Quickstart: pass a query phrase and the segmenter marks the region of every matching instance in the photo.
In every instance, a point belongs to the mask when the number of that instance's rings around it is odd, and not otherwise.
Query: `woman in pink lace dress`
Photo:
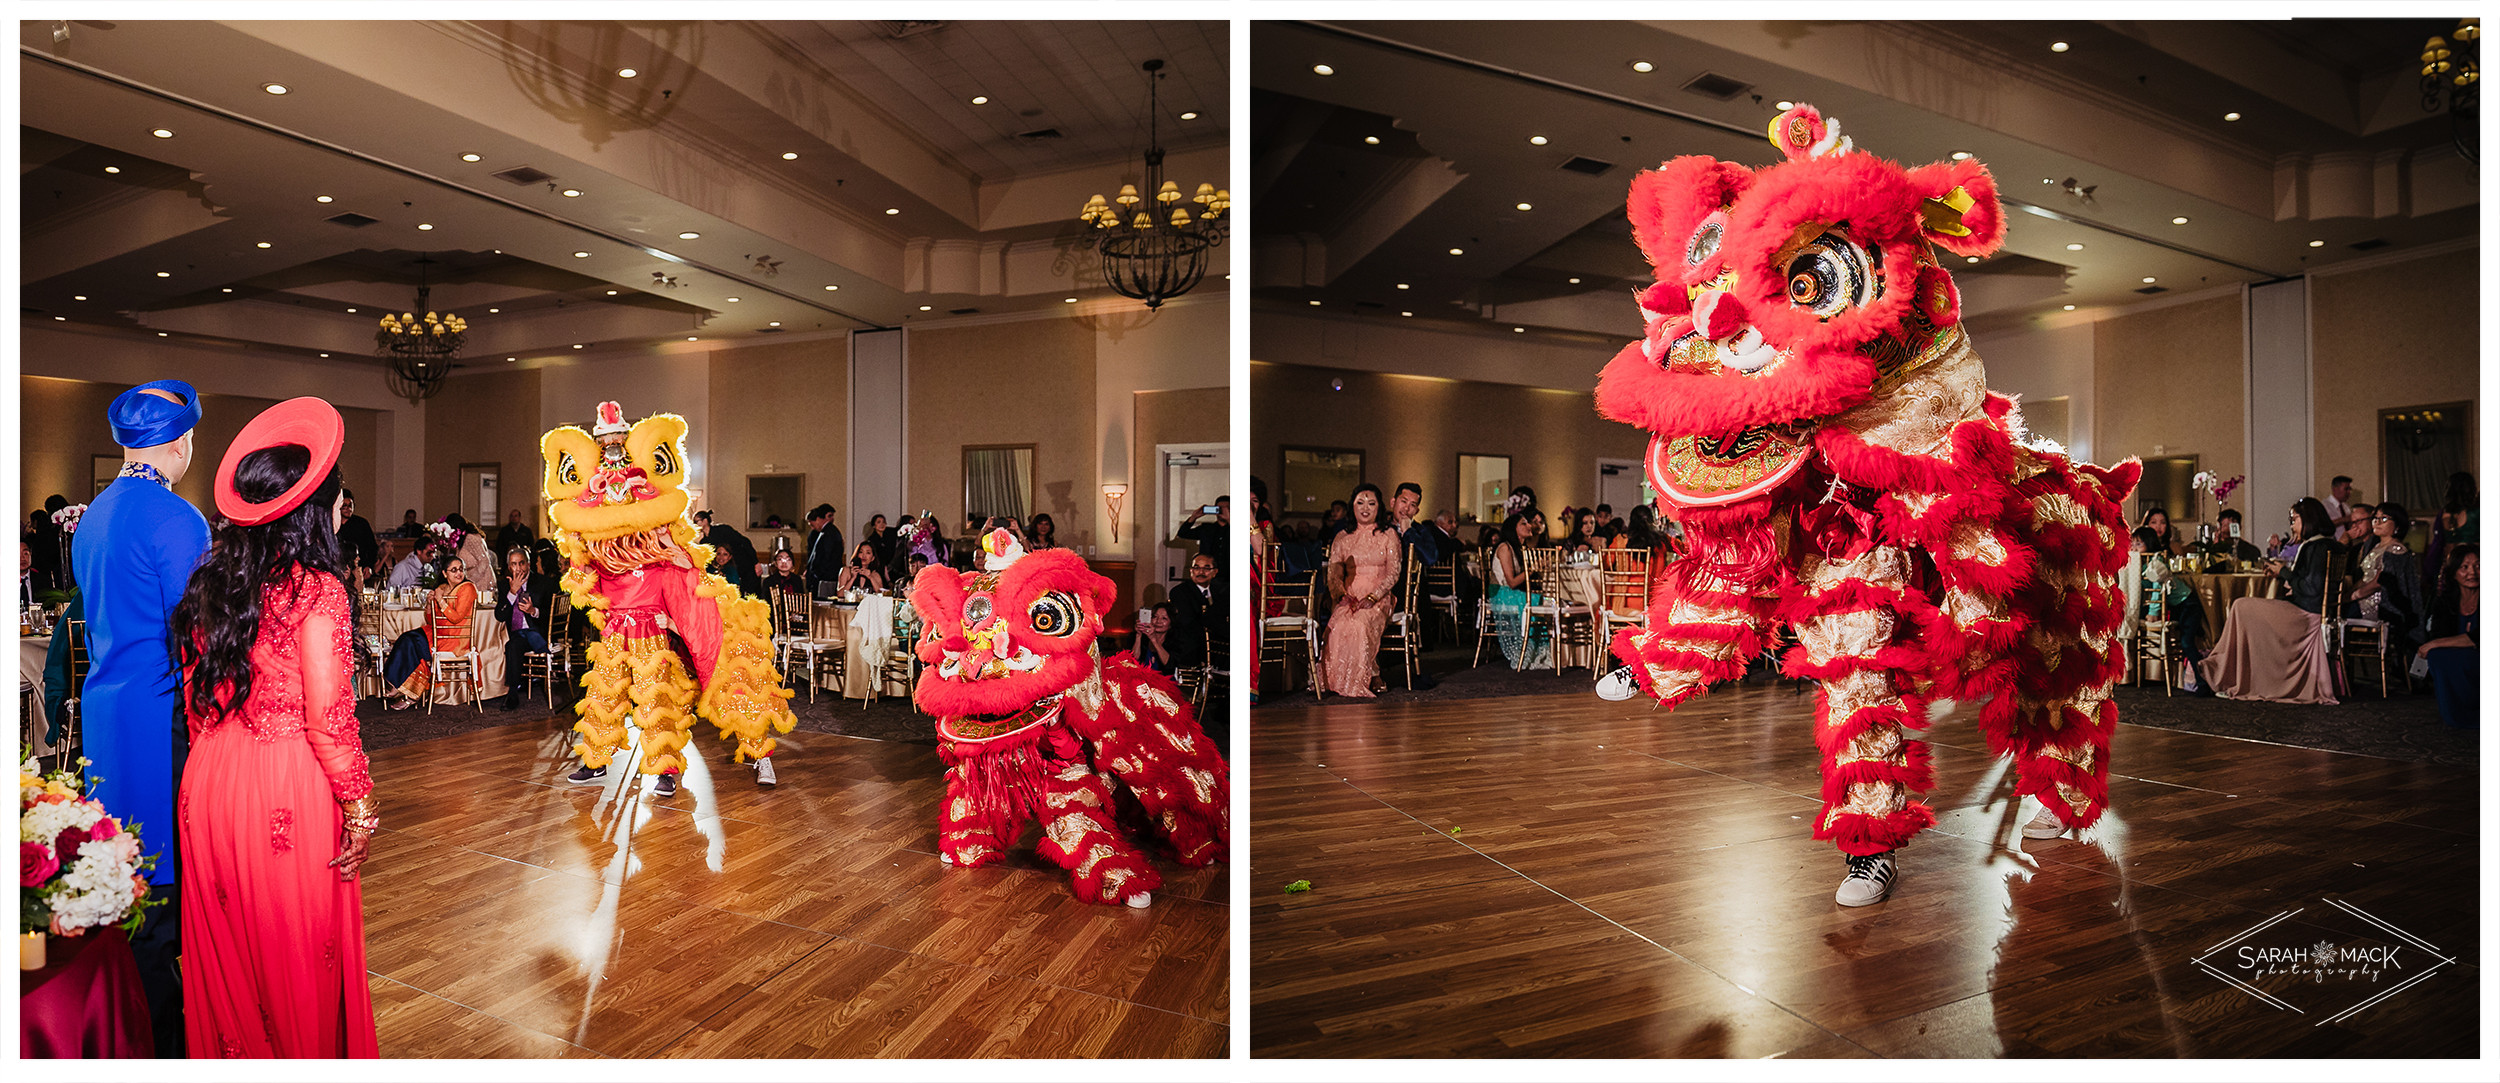
[[[1380,522],[1381,495],[1377,486],[1366,483],[1356,489],[1351,499],[1354,528],[1338,536],[1330,545],[1327,568],[1330,591],[1337,599],[1326,629],[1324,670],[1327,690],[1346,696],[1368,698],[1374,695],[1378,654],[1386,625],[1395,604],[1394,593],[1402,551],[1399,537]]]
[[[350,693],[352,614],[343,577],[348,566],[334,533],[343,517],[336,461],[344,429],[337,411],[319,399],[298,398],[269,409],[245,428],[223,460],[215,489],[221,522],[174,615],[173,631],[186,675],[184,702],[192,744],[178,800],[186,1034],[192,1056],[237,1058],[372,1058],[379,1053],[366,969],[358,871],[379,816]]]

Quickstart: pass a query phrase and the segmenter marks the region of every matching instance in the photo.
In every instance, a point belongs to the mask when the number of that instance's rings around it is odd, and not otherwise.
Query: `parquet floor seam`
[[[368,978],[376,978],[407,989],[420,996],[455,1006],[478,1016],[513,1028],[542,1036],[579,1050],[592,1057],[611,1059],[609,1054],[583,1046],[564,1038],[497,1015],[489,1011],[368,969]]]

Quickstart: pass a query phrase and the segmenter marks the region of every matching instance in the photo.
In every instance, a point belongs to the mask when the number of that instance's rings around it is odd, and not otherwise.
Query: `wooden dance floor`
[[[1901,852],[1901,877],[1889,902],[1853,910],[1832,902],[1844,865],[1831,845],[1808,837],[1819,785],[1808,697],[1780,685],[1725,689],[1669,713],[1577,695],[1373,705],[1260,708],[1252,724],[1251,1050],[1253,1056],[2148,1057],[2474,1057],[2478,1046],[2478,778],[2473,772],[2123,725],[2114,741],[2113,811],[2085,840],[2023,840],[2008,773],[1988,755],[1967,706],[1933,726],[1938,824]],[[2394,955],[2375,978],[2239,970],[2240,949],[2307,948]]]
[[[1167,881],[1146,910],[1080,904],[1061,873],[1024,848],[1004,866],[965,871],[942,868],[935,850],[941,767],[931,746],[798,732],[782,739],[777,788],[759,789],[708,727],[700,727],[687,751],[697,756],[675,798],[652,798],[645,780],[613,768],[606,786],[569,786],[569,715],[390,749],[372,756],[385,819],[365,875],[368,962],[384,1057],[1219,1057],[1228,1053],[1229,912],[1225,866],[1189,871],[1158,861]]]

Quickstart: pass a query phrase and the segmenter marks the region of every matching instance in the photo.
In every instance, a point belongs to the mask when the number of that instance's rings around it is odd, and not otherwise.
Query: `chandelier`
[[[430,258],[419,258],[420,281],[413,310],[397,314],[385,313],[379,320],[375,338],[377,355],[385,359],[388,366],[386,378],[392,393],[416,403],[439,390],[464,345],[467,322],[456,314],[434,312],[429,305],[430,287],[425,283],[424,266],[433,262]]]
[[[2433,36],[2426,41],[2423,52],[2420,85],[2423,111],[2436,113],[2445,107],[2452,120],[2454,144],[2468,161],[2479,161],[2479,22],[2470,18],[2462,20],[2447,38]]]
[[[1226,228],[1220,217],[1230,206],[1229,191],[1201,182],[1192,194],[1185,195],[1177,183],[1163,178],[1164,151],[1156,139],[1162,59],[1151,59],[1142,64],[1149,83],[1149,136],[1141,184],[1123,184],[1112,200],[1096,193],[1081,207],[1080,220],[1095,228],[1105,282],[1120,295],[1144,301],[1148,309],[1157,309],[1164,300],[1185,294],[1204,277],[1208,252],[1225,240]],[[1201,207],[1194,217],[1183,200]]]

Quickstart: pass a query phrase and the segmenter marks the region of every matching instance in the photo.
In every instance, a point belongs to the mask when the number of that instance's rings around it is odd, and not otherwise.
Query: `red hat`
[[[296,509],[325,481],[338,460],[344,441],[344,421],[333,406],[320,398],[307,396],[284,401],[266,410],[246,425],[225,453],[217,475],[215,493],[219,513],[238,525],[257,525],[277,519]],[[280,496],[263,503],[252,503],[233,488],[239,462],[250,453],[286,443],[306,446],[313,456],[302,477]]]

